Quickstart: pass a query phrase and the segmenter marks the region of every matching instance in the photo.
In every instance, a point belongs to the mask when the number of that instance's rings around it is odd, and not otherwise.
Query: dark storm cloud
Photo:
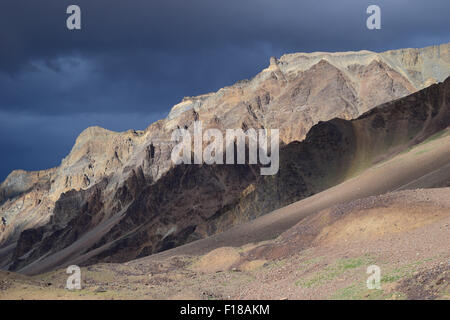
[[[421,47],[450,41],[449,0],[443,0],[372,0],[220,0],[70,0],[1,0],[0,8],[0,147],[4,153],[0,170],[0,180],[13,168],[36,169],[57,165],[60,158],[68,152],[77,134],[88,125],[100,125],[114,130],[141,129],[168,113],[169,108],[184,96],[205,93],[254,75],[268,64],[269,57],[297,51],[341,51],[366,49],[378,51],[403,47]],[[382,30],[370,31],[365,28],[366,10],[369,4],[379,4],[382,10]],[[66,27],[66,8],[72,4],[80,5],[82,12],[82,31],[69,31]]]
[[[424,1],[402,0],[376,1],[354,0],[243,0],[222,1],[212,0],[137,0],[125,1],[91,0],[82,1],[26,0],[4,0],[0,6],[0,38],[2,49],[0,53],[0,68],[5,74],[0,78],[2,109],[55,113],[75,113],[89,110],[114,112],[118,109],[157,111],[165,110],[184,95],[191,95],[216,89],[245,77],[252,76],[267,63],[269,56],[295,51],[328,51],[366,49],[378,50],[406,46],[422,46],[448,40],[449,20],[447,16],[450,6],[447,0]],[[383,27],[381,31],[368,31],[365,27],[365,10],[370,3],[377,3],[382,7]],[[82,31],[68,31],[65,25],[66,9],[69,4],[78,4],[82,10]]]

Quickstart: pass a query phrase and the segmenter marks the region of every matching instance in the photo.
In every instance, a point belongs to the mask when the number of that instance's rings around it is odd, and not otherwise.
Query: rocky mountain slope
[[[123,261],[157,252],[225,230],[234,224],[248,220],[337,184],[378,160],[378,155],[394,153],[407,145],[418,142],[448,125],[448,83],[435,85],[409,97],[391,103],[366,114],[355,122],[336,120],[318,125],[306,135],[315,124],[335,118],[353,119],[379,104],[400,98],[444,79],[450,74],[450,44],[420,49],[406,49],[378,53],[368,52],[293,54],[271,59],[270,66],[252,79],[239,82],[218,92],[185,99],[173,108],[168,117],[153,124],[143,131],[113,132],[97,127],[87,129],[78,138],[72,150],[59,167],[39,172],[14,171],[0,186],[0,216],[4,218],[0,236],[0,267],[19,270],[48,256],[60,252],[67,258],[93,252],[87,261]],[[278,176],[261,178],[256,166],[173,166],[170,157],[171,148],[170,135],[174,129],[181,127],[191,130],[194,120],[202,120],[204,128],[280,128],[280,138],[286,146],[281,150],[280,171]]]
[[[261,177],[250,166],[179,166],[170,171],[154,184],[145,185],[145,179],[135,176],[129,182],[126,193],[117,191],[123,201],[130,195],[130,205],[120,214],[99,223],[95,222],[103,213],[102,184],[81,193],[72,192],[58,200],[51,223],[43,227],[24,231],[21,235],[14,253],[12,268],[27,273],[45,272],[65,263],[90,264],[100,261],[121,262],[168,249],[227,229],[235,224],[244,222],[303,198],[312,201],[316,197],[311,195],[346,181],[351,185],[353,180],[348,178],[382,160],[381,154],[387,158],[447,128],[450,120],[449,97],[450,77],[444,83],[432,86],[412,95],[378,107],[352,121],[334,119],[314,126],[303,142],[293,142],[281,149],[280,174],[273,176]],[[407,170],[401,166],[384,178],[383,168],[379,173],[363,174],[357,179],[365,182],[360,186],[347,187],[347,199],[353,199],[394,189],[429,176],[440,170],[432,182],[422,181],[421,186],[443,185],[450,180],[448,145],[448,138],[432,162],[422,158],[421,163],[409,163]],[[280,220],[272,221],[257,236],[276,236],[280,227],[286,228],[300,218],[295,216],[286,221]],[[241,225],[245,233],[228,238],[233,241],[244,241],[250,234],[251,226]],[[210,239],[217,245],[224,245],[227,232]],[[221,200],[229,201],[229,205],[221,207]],[[190,252],[187,247],[179,247],[184,252]],[[427,156],[432,154],[427,149],[416,153],[427,152]],[[325,204],[337,197],[329,196]]]

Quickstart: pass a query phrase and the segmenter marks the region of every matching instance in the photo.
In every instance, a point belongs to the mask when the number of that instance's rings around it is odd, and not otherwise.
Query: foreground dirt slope
[[[248,244],[238,247],[222,247],[200,256],[177,256],[155,260],[150,259],[121,264],[99,264],[82,269],[83,287],[81,291],[69,291],[64,289],[67,276],[63,270],[33,277],[4,272],[0,273],[0,299],[450,299],[450,188],[445,188],[400,191],[362,199],[337,205],[309,216],[274,240]],[[367,266],[376,265],[381,268],[381,289],[371,290],[366,288]]]

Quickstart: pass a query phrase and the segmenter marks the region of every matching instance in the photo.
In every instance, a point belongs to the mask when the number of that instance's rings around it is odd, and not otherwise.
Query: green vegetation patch
[[[381,283],[391,283],[396,282],[403,278],[410,276],[416,271],[419,266],[425,263],[433,260],[433,258],[427,258],[427,259],[416,261],[406,265],[397,268],[384,275],[382,275],[381,279]]]
[[[322,257],[317,257],[309,259],[308,259],[301,262],[298,268],[298,270],[304,270],[306,267],[316,265],[324,258]]]
[[[406,299],[405,293],[397,292],[392,292],[386,293],[383,289],[377,290],[379,289],[369,290],[366,286],[365,280],[360,282],[353,284],[347,287],[337,290],[329,299],[336,300],[374,300],[397,299]]]
[[[332,265],[324,268],[320,271],[311,277],[299,280],[295,282],[295,285],[306,288],[310,288],[320,286],[331,280],[332,280],[350,270],[353,270],[364,266],[368,266],[374,264],[374,260],[370,255],[366,255],[363,257],[357,258],[353,258],[339,259]]]

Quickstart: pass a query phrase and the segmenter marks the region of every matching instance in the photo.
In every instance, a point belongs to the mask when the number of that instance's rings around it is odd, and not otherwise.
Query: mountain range
[[[304,216],[293,216],[277,224],[273,221],[257,232],[224,238],[214,245],[209,241],[259,219],[276,210],[315,196],[358,177],[365,172],[443,132],[450,125],[450,43],[421,49],[403,49],[377,53],[368,51],[333,53],[296,53],[270,59],[270,65],[250,80],[244,80],[216,92],[187,98],[173,107],[167,117],[152,124],[143,131],[131,130],[119,133],[96,127],[89,128],[81,133],[71,151],[58,167],[36,172],[13,171],[0,186],[0,215],[3,219],[0,231],[0,268],[27,274],[44,273],[70,264],[91,265],[101,262],[121,263],[163,252],[176,252],[182,248],[188,252],[190,243],[204,243],[208,249],[273,239],[298,223]],[[194,121],[202,121],[204,128],[233,129],[280,129],[280,172],[273,176],[260,176],[258,165],[173,165],[171,158],[171,134],[177,127],[192,131]],[[448,153],[443,152],[426,166],[418,163],[414,170],[392,177],[377,177],[387,183],[362,191],[344,199],[348,201],[393,191],[410,184],[424,188],[449,186]],[[322,204],[312,211],[328,208]],[[443,169],[429,179],[437,169]]]

